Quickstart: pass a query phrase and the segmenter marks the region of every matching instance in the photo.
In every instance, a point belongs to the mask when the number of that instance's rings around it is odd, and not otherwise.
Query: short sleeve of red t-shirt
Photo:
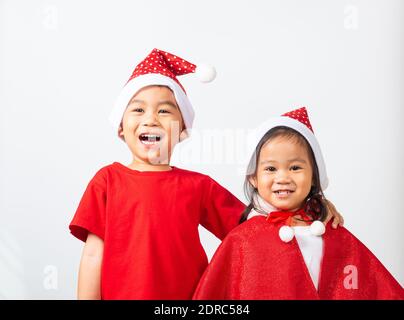
[[[72,234],[79,239],[85,242],[89,233],[92,233],[104,240],[106,213],[106,181],[102,170],[99,170],[89,183],[81,199],[78,207],[69,227]]]
[[[245,205],[226,189],[210,177],[206,176],[208,181],[207,192],[203,200],[203,209],[201,217],[201,225],[211,232],[222,241],[228,233],[239,224],[241,214],[245,208]]]

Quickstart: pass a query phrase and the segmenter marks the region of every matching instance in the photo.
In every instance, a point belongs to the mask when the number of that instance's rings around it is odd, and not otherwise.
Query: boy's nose
[[[142,125],[145,126],[156,126],[158,125],[157,116],[152,113],[148,113],[150,114],[145,114],[144,118],[142,122]]]

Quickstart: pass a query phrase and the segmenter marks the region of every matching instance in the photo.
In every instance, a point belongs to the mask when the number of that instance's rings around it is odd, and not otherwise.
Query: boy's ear
[[[189,133],[186,128],[185,123],[182,117],[182,114],[181,116],[181,130],[179,138],[179,142],[180,142],[186,139],[189,135]]]
[[[185,127],[184,127],[180,134],[179,139],[180,142],[184,140],[189,137],[189,133]]]
[[[252,176],[248,178],[249,183],[252,185],[253,185],[254,188],[257,188],[257,184],[256,177],[254,176]]]
[[[125,141],[124,136],[123,130],[122,123],[121,123],[118,129],[118,136]]]

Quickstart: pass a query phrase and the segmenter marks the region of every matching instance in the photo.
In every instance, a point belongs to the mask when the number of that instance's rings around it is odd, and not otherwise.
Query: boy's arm
[[[326,201],[327,213],[327,217],[324,223],[326,224],[332,220],[332,226],[334,229],[338,227],[339,226],[343,226],[344,222],[344,220],[342,216],[337,210],[333,204],[333,203],[328,200],[324,200]]]
[[[101,270],[103,255],[104,244],[103,240],[94,234],[89,233],[84,247],[81,259],[79,273],[78,286],[78,290],[77,292],[79,300],[97,300],[101,299],[101,290],[100,286],[101,280]]]
[[[232,229],[238,225],[242,213],[246,206],[236,197],[218,183],[209,177],[207,183],[207,188],[203,202],[204,209],[201,218],[200,224],[215,235],[217,237],[222,240]]]

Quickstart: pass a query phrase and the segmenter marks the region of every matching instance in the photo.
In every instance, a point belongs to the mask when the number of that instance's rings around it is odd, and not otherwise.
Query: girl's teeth
[[[285,195],[290,193],[290,191],[286,190],[284,191],[276,191],[276,193],[281,195]]]

